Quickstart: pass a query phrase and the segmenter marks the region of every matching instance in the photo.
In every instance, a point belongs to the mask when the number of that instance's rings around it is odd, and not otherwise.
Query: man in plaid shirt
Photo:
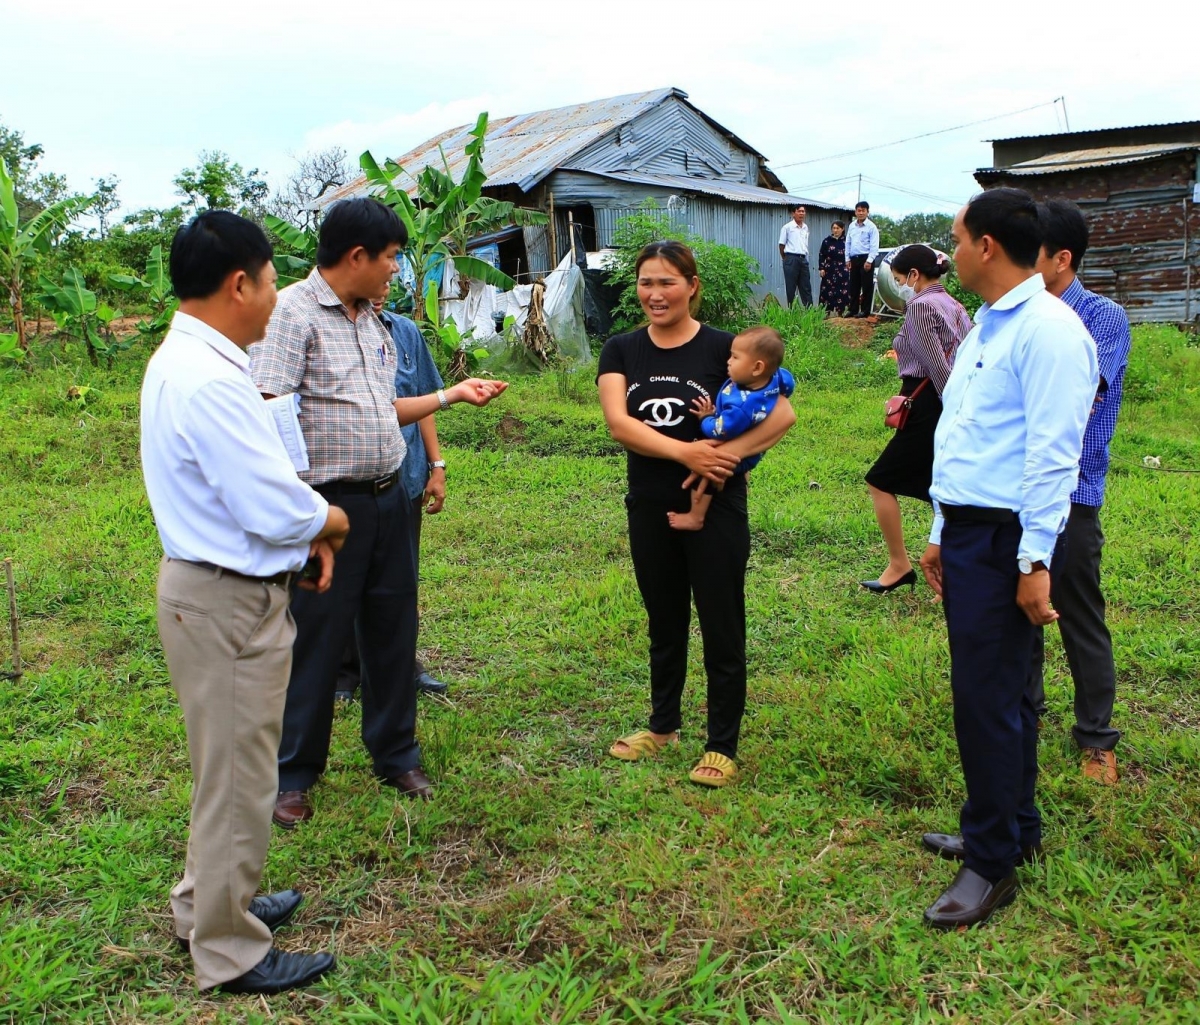
[[[423,770],[415,734],[416,702],[414,670],[417,630],[417,574],[409,521],[412,507],[398,478],[406,447],[400,429],[458,401],[483,406],[506,388],[505,382],[470,379],[427,395],[397,399],[395,380],[397,353],[393,338],[372,310],[372,300],[384,292],[397,269],[396,257],[408,240],[404,225],[392,210],[372,198],[346,200],[331,206],[320,227],[316,267],[308,277],[281,292],[264,340],[250,349],[253,378],[264,396],[300,394],[299,418],[311,465],[299,475],[319,493],[345,509],[352,528],[338,559],[338,574],[327,594],[298,590],[290,605],[297,629],[279,753],[279,791],[273,818],[286,829],[313,816],[308,792],[326,767],[333,719],[334,693],[342,654],[357,624],[362,664],[362,736],[378,779],[406,794],[429,800],[433,786]]]
[[[1105,622],[1105,602],[1100,583],[1100,564],[1104,538],[1098,514],[1104,498],[1110,444],[1116,426],[1131,343],[1130,329],[1126,313],[1116,302],[1085,289],[1076,275],[1090,239],[1085,219],[1076,205],[1064,200],[1052,200],[1038,207],[1043,241],[1038,266],[1048,289],[1076,312],[1095,341],[1101,380],[1084,436],[1078,485],[1071,497],[1071,508],[1066,530],[1065,565],[1052,593],[1061,635],[1074,685],[1076,723],[1072,732],[1083,754],[1083,775],[1108,785],[1117,783],[1118,773],[1114,749],[1122,735],[1110,725],[1115,697],[1115,670],[1111,637]],[[1045,712],[1040,631],[1029,695],[1039,715]]]

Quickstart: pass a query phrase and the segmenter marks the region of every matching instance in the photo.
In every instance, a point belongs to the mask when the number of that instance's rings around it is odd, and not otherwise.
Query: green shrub
[[[752,286],[762,280],[757,261],[740,249],[709,241],[673,225],[668,214],[649,201],[645,209],[618,221],[611,244],[618,252],[608,277],[610,283],[621,289],[621,296],[613,314],[615,330],[626,331],[646,321],[637,296],[635,266],[637,255],[644,246],[654,241],[673,240],[683,242],[691,248],[695,256],[702,285],[702,299],[698,319],[715,327],[736,331],[752,322]]]

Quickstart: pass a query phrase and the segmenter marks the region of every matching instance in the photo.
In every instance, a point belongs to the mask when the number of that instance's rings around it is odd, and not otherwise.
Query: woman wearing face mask
[[[873,593],[884,594],[907,584],[915,588],[916,578],[904,543],[898,494],[929,502],[934,449],[934,434],[942,407],[940,397],[951,370],[957,346],[973,326],[971,319],[961,304],[950,295],[938,280],[951,269],[948,258],[924,245],[910,245],[897,252],[883,272],[890,272],[907,300],[903,325],[893,344],[902,381],[901,394],[914,396],[906,426],[896,431],[866,477],[875,512],[888,551],[889,563],[878,579],[859,582]]]
[[[846,227],[842,221],[833,221],[831,234],[824,239],[819,250],[819,268],[820,282],[819,303],[831,314],[843,315],[849,303],[849,276],[846,268],[844,232]]]

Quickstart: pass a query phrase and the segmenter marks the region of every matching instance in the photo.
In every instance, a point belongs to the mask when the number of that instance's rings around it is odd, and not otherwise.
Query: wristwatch
[[[439,388],[436,392],[440,408],[443,412],[450,408],[450,403],[443,389]]]
[[[1018,560],[1018,570],[1023,575],[1028,575],[1036,571],[1046,571],[1047,567],[1042,560],[1032,561],[1026,557],[1020,557]]]
[[[446,466],[445,460],[440,459],[428,462],[428,469],[430,473],[434,470],[439,468],[445,470]]]

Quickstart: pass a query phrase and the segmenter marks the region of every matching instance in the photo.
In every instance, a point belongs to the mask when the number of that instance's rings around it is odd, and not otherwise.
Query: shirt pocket
[[[991,368],[977,369],[971,381],[964,410],[967,419],[978,422],[987,422],[1001,419],[1003,412],[1012,405],[1015,386],[1013,375],[1005,369]]]

